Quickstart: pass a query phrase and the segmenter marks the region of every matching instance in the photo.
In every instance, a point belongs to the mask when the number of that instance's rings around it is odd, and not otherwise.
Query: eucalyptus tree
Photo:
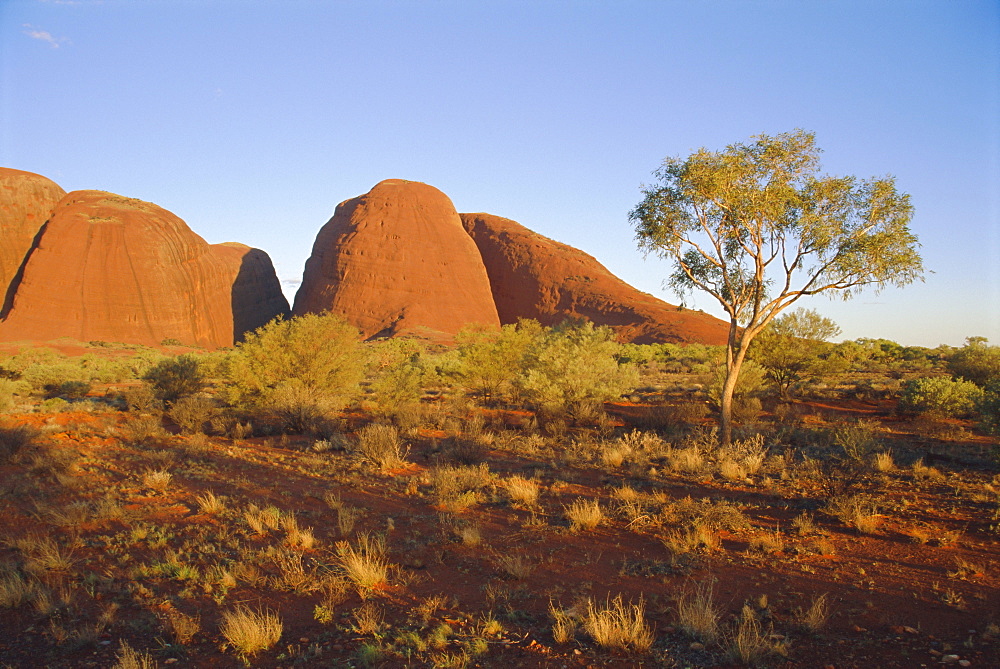
[[[640,249],[671,261],[673,270],[667,283],[682,295],[696,289],[709,293],[721,306],[729,320],[725,379],[721,399],[720,425],[722,442],[729,443],[732,433],[731,413],[733,392],[750,343],[779,313],[803,297],[827,292],[848,299],[867,287],[879,290],[888,286],[904,286],[923,276],[918,240],[908,227],[914,211],[908,195],[897,190],[894,177],[855,178],[827,176],[819,173],[819,152],[813,133],[797,130],[773,136],[760,135],[717,152],[701,149],[686,158],[667,158],[655,173],[656,184],[642,186],[643,200],[629,213]]]

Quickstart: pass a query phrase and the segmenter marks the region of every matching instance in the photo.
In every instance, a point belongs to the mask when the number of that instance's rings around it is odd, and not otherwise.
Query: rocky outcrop
[[[231,287],[231,305],[233,324],[232,336],[235,341],[240,341],[245,333],[255,330],[279,315],[288,315],[289,305],[282,292],[281,287],[269,255],[263,251],[240,243],[223,243],[209,246],[211,252],[224,262],[231,272],[228,282]]]
[[[341,203],[318,234],[295,300],[294,315],[331,310],[359,328],[366,338],[425,331],[453,334],[469,323],[500,326],[487,274],[477,246],[465,231],[450,199],[443,192],[423,183],[400,180],[382,181],[366,194]]]
[[[0,319],[9,308],[21,269],[36,237],[56,203],[65,195],[65,191],[51,180],[34,173],[6,168],[0,168]]]
[[[514,221],[489,214],[461,214],[463,225],[478,247],[491,282],[493,297],[501,323],[514,323],[520,318],[530,318],[550,326],[569,318],[586,318],[596,324],[610,326],[617,332],[620,340],[641,343],[666,342],[724,344],[728,333],[727,324],[704,313],[681,309],[634,288],[612,274],[593,257],[579,250],[537,234]]]
[[[75,191],[60,199],[27,260],[6,319],[0,325],[0,340],[46,340],[68,337],[83,341],[100,340],[156,345],[166,339],[211,348],[230,345],[246,329],[258,326],[288,309],[265,253],[239,245],[209,245],[174,214],[150,203],[101,191]]]

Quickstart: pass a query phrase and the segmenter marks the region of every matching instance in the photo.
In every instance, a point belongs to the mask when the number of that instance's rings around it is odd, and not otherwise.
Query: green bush
[[[286,320],[279,318],[251,333],[228,354],[224,369],[226,395],[233,404],[254,411],[270,412],[279,419],[288,431],[303,432],[329,413],[340,410],[357,395],[366,365],[365,352],[360,343],[358,330],[338,316],[325,313],[307,315]]]
[[[517,380],[524,370],[525,357],[528,351],[541,337],[544,330],[538,321],[523,319],[515,325],[505,325],[499,330],[474,326],[467,327],[456,335],[457,350],[460,362],[459,375],[464,383],[470,390],[479,394],[487,404],[501,400],[514,401],[519,391]]]
[[[972,382],[943,377],[928,377],[911,380],[904,384],[899,403],[904,410],[944,417],[965,417],[972,414],[983,393],[982,389]]]
[[[1000,381],[994,381],[985,388],[977,403],[977,409],[980,419],[980,424],[983,429],[991,434],[1000,435]]]
[[[150,384],[157,398],[169,404],[173,403],[182,397],[193,395],[201,391],[204,386],[204,379],[199,367],[198,359],[191,354],[187,354],[163,360],[147,371],[143,378]]]
[[[960,377],[979,386],[984,387],[995,381],[1000,381],[1000,347],[987,345],[987,339],[982,337],[969,337],[965,346],[952,354],[948,361],[948,368],[956,377]]]
[[[538,408],[549,413],[573,412],[575,408],[619,398],[623,393],[635,388],[638,382],[638,375],[634,365],[618,363],[620,345],[615,339],[614,331],[607,327],[596,327],[591,323],[567,322],[558,326],[544,330],[527,349],[523,359],[523,370],[516,382],[524,397]]]

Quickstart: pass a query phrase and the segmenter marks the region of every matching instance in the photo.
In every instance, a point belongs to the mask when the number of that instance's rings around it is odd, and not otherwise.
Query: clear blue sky
[[[316,234],[338,202],[365,192],[381,179],[400,178],[429,182],[449,195],[459,211],[483,211],[515,219],[537,232],[587,251],[632,285],[675,303],[679,300],[661,287],[670,267],[637,251],[627,216],[661,159],[801,127],[815,132],[827,172],[864,177],[891,174],[917,207],[913,225],[929,272],[924,283],[843,302],[818,297],[805,304],[840,323],[844,338],[885,337],[910,345],[962,344],[966,336],[981,335],[1000,345],[1000,5],[996,0],[602,1],[578,2],[450,0],[426,1],[0,0],[0,165],[41,173],[68,190],[96,188],[152,201],[174,212],[209,242],[239,241],[268,251],[291,298]],[[707,295],[687,304],[719,315]]]

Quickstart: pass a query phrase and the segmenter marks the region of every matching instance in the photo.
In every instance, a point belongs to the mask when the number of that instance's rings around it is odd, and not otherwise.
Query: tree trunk
[[[738,324],[736,320],[731,320],[727,345],[726,374],[720,400],[720,438],[722,447],[727,447],[731,444],[732,436],[732,400],[739,371],[742,361],[742,357],[737,351],[737,336]]]
[[[746,328],[737,340],[738,323],[732,319],[730,329],[729,342],[727,346],[727,372],[723,386],[720,404],[720,442],[723,447],[728,447],[732,441],[732,410],[733,398],[740,371],[745,360],[749,345],[752,338]]]

